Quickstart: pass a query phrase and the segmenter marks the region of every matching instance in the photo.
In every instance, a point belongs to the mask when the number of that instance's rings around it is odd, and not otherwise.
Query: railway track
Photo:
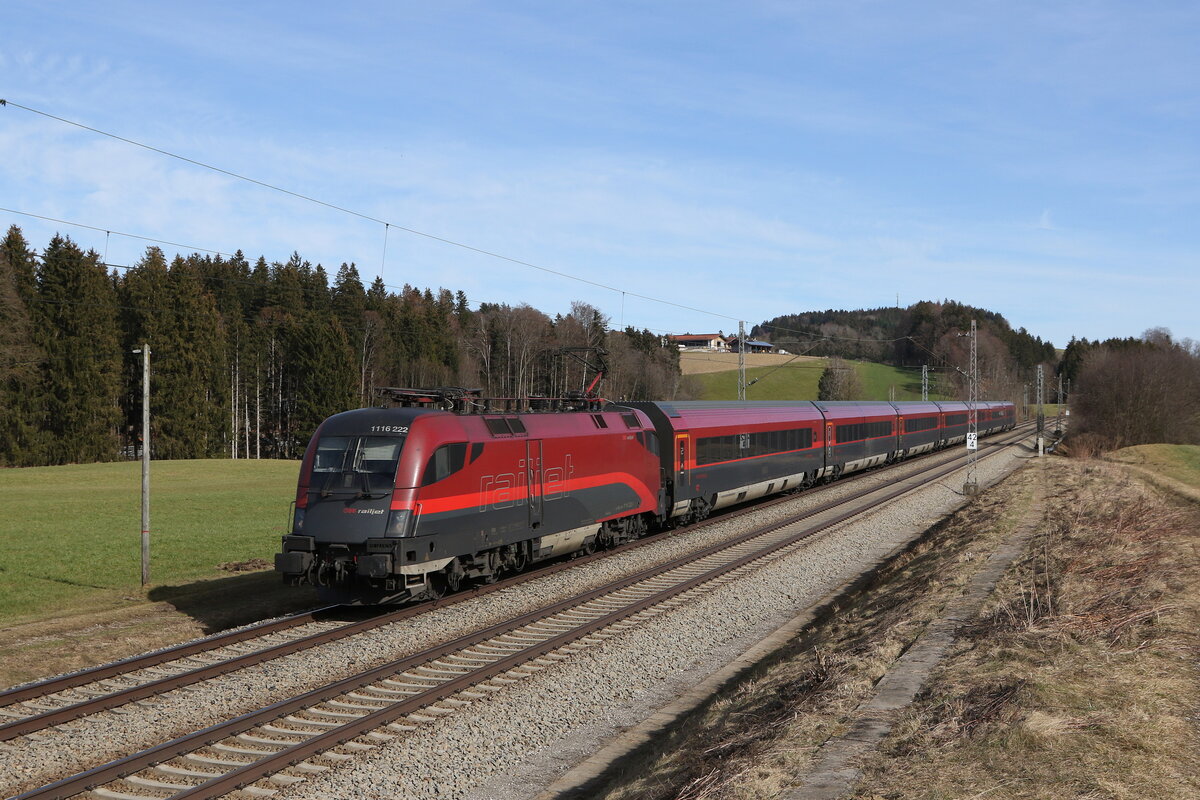
[[[531,580],[677,535],[679,530],[668,530],[601,552],[551,564],[430,602],[404,607],[346,625],[322,620],[339,609],[335,606],[310,611],[117,662],[0,692],[0,743],[15,738],[224,675],[248,667],[350,637],[444,607],[464,602]],[[757,511],[793,500],[794,495],[784,495],[746,507],[738,507],[683,529],[690,533],[742,513]],[[924,457],[865,473],[872,476],[920,463]],[[306,625],[319,628],[311,633],[299,633]]]
[[[22,800],[69,797],[90,791],[96,797],[117,798],[217,797],[240,788],[263,795],[315,773],[436,718],[465,707],[628,628],[728,582],[794,550],[816,534],[962,468],[962,456],[945,463],[930,465],[889,485],[865,489],[576,596],[236,718],[18,796]],[[995,439],[981,458],[999,452]]]

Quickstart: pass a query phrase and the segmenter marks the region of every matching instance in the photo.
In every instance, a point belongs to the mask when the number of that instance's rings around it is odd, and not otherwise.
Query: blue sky
[[[285,261],[293,250],[333,272],[345,260],[388,283],[463,289],[472,302],[527,302],[553,315],[584,299],[622,323],[665,332],[708,332],[807,309],[871,307],[946,297],[988,308],[1062,347],[1071,336],[1129,336],[1158,325],[1199,340],[1200,150],[1200,6],[1194,3],[888,2],[345,2],[90,3],[7,0],[0,8],[0,97],[230,170],[415,230],[602,283],[617,292],[569,280],[394,229],[372,223],[10,107],[0,109],[0,207],[211,249]],[[135,262],[147,243],[0,211],[0,225],[19,224],[39,249],[58,229],[121,265]],[[630,293],[666,299],[716,315],[645,301]]]

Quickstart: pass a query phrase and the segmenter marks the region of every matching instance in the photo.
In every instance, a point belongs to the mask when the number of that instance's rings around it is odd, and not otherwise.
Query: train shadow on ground
[[[148,594],[150,601],[168,603],[179,612],[196,620],[208,634],[274,617],[292,613],[318,605],[315,591],[309,587],[297,588],[282,585],[278,575],[272,569],[177,585],[155,587]]]

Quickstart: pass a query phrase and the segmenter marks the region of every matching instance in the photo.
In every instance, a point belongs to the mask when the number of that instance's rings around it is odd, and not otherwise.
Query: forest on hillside
[[[151,355],[152,450],[154,458],[253,457],[298,458],[315,427],[332,413],[375,403],[374,386],[466,386],[497,397],[556,396],[581,389],[595,374],[577,359],[562,355],[562,348],[602,347],[608,351],[604,395],[615,399],[675,398],[680,384],[678,353],[647,330],[610,331],[607,318],[587,303],[574,303],[568,313],[552,317],[527,305],[484,304],[472,311],[463,292],[409,286],[394,290],[379,279],[365,287],[354,264],[342,264],[333,277],[295,254],[285,263],[215,255],[167,256],[155,246],[128,269],[109,269],[95,251],[85,252],[67,237],[55,236],[40,253],[32,249],[17,226],[11,227],[0,246],[0,465],[19,466],[95,462],[131,456],[138,448],[141,414],[141,357],[131,351],[148,342]]]
[[[1045,379],[1049,382],[1058,361],[1056,347],[1022,327],[1014,330],[1002,314],[947,300],[940,302],[922,301],[905,308],[892,307],[858,310],[826,310],[780,316],[753,326],[752,335],[795,353],[834,358],[874,361],[900,367],[929,366],[942,396],[967,397],[965,370],[969,363],[969,333],[972,319],[977,324],[977,358],[980,376],[980,398],[1021,402],[1026,385],[1036,381],[1036,367],[1042,364]]]
[[[94,462],[131,457],[139,451],[141,423],[141,356],[132,351],[148,343],[151,355],[151,439],[154,458],[298,457],[315,427],[332,413],[378,403],[375,387],[468,386],[494,397],[561,396],[581,389],[595,376],[594,364],[564,351],[600,347],[608,352],[602,395],[612,399],[689,399],[676,350],[648,330],[611,331],[606,316],[582,301],[554,317],[530,306],[483,303],[473,310],[463,292],[443,288],[389,287],[378,277],[367,287],[354,264],[342,263],[333,276],[295,253],[285,263],[213,254],[168,255],[152,245],[132,267],[113,267],[59,234],[39,253],[13,225],[0,247],[0,467]],[[1014,331],[1000,314],[948,301],[918,303],[906,309],[813,312],[783,317],[755,326],[753,333],[795,353],[873,360],[903,366],[931,365],[936,393],[964,398],[970,319],[977,319],[982,398],[1019,400],[1035,365],[1055,363],[1054,347],[1022,329]]]

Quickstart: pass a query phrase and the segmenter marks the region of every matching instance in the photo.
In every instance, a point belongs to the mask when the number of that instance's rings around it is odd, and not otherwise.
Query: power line
[[[188,250],[232,257],[234,255],[226,252],[168,241],[151,237],[107,229],[95,226],[8,208],[0,207],[0,211],[29,217],[51,222],[68,225],[125,237],[183,248]]]
[[[188,245],[142,235],[110,230],[99,226],[41,215],[35,213],[0,207],[0,212],[6,212],[71,226],[118,235],[145,241],[179,247],[196,252],[210,253],[219,257],[236,258],[239,254],[249,265],[250,259],[246,258],[242,249],[232,254],[225,251]],[[261,284],[250,279],[222,277],[205,274],[201,278],[207,282],[218,282],[242,285],[260,289],[265,287]],[[100,263],[107,268],[122,270],[136,269],[136,266],[111,263],[106,260]],[[659,328],[643,325],[643,329],[662,334],[677,334],[682,332],[676,330]],[[384,288],[401,292],[406,288],[413,288],[408,283],[403,286],[381,283]],[[271,262],[271,266],[277,265],[283,262]],[[41,259],[41,255],[34,254],[35,258]],[[356,266],[355,262],[349,262],[351,266]],[[260,257],[264,262],[266,257]],[[364,290],[369,287],[365,284]]]
[[[201,252],[233,258],[244,251],[239,249],[237,253],[231,254],[225,251],[189,245],[142,235],[118,231],[79,222],[61,219],[19,210],[0,207],[0,212],[6,212],[43,220],[125,237],[183,248],[195,252]],[[906,340],[949,367],[957,369],[944,358],[919,343],[911,335],[889,339],[876,339],[856,337],[842,337],[810,332],[762,322],[760,326],[779,332],[786,332],[808,337],[813,347],[822,342],[839,341],[874,343],[893,343]],[[263,285],[252,280],[205,275],[201,277],[205,281],[229,283],[259,288]],[[107,268],[122,270],[133,270],[136,266],[114,264],[103,261],[101,265]],[[679,331],[642,326],[647,330],[659,333],[673,334]],[[402,291],[409,285],[403,287],[384,283],[385,288]],[[281,262],[272,262],[273,266]]]
[[[115,134],[1,98],[0,107],[13,107],[144,149],[237,179],[241,180],[381,225],[489,257],[494,258],[607,290],[674,307],[737,322],[738,318],[622,289],[464,243],[394,223],[256,179]]]

